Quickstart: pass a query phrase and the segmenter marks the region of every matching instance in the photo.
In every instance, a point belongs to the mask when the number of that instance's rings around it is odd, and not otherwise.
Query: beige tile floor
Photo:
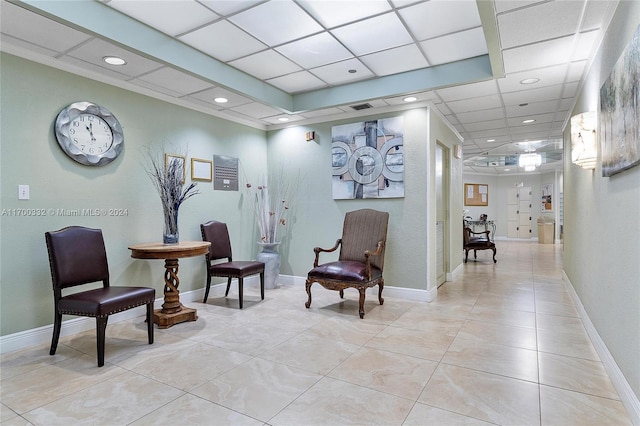
[[[357,318],[357,291],[346,291],[345,300],[315,284],[311,309],[305,309],[306,294],[303,286],[284,286],[268,291],[262,303],[256,291],[247,290],[244,309],[239,311],[235,293],[225,299],[216,291],[207,304],[189,303],[198,310],[199,320],[156,331],[154,345],[147,345],[143,318],[113,323],[107,329],[106,365],[97,369],[94,331],[63,338],[56,355],[51,358],[46,345],[0,356],[0,422],[4,425],[76,425],[145,425],[149,424],[206,425],[427,425],[490,424],[513,425],[622,425],[631,423],[589,339],[561,279],[562,246],[498,241],[498,263],[493,265],[487,253],[478,253],[479,261],[466,263],[463,275],[439,288],[437,300],[425,303],[387,297],[382,307],[374,297],[367,297],[365,320]]]

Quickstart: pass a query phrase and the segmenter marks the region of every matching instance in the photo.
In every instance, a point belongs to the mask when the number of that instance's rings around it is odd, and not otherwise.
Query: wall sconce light
[[[306,132],[306,141],[310,141],[315,140],[315,131],[310,131]]]
[[[534,171],[537,167],[541,165],[541,158],[540,154],[532,153],[528,153],[524,154],[520,154],[518,161],[519,167],[523,167],[525,171]]]
[[[571,121],[571,158],[573,163],[585,169],[593,170],[596,166],[597,160],[596,129],[596,111],[591,111],[572,116]]]
[[[455,145],[454,146],[454,157],[458,159],[462,158],[462,154],[463,148],[462,150],[462,145],[457,144]]]

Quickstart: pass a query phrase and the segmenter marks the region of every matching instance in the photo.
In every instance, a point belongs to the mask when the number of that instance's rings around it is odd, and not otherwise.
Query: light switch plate
[[[18,185],[18,199],[21,200],[29,200],[30,198],[30,194],[29,185]]]

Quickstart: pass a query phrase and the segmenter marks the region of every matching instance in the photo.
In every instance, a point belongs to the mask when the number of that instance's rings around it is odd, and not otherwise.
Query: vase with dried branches
[[[164,221],[163,244],[177,244],[179,241],[178,214],[181,204],[189,198],[199,193],[196,187],[196,183],[191,183],[185,187],[184,184],[184,178],[186,171],[184,157],[176,156],[163,156],[148,149],[147,152],[147,173],[155,187],[160,197],[162,205],[164,217]]]
[[[246,189],[253,208],[260,236],[259,242],[264,243],[279,243],[283,232],[287,224],[288,217],[297,186],[298,178],[288,178],[281,172],[270,181],[265,177],[261,178],[259,184],[246,183]]]
[[[260,236],[258,243],[261,250],[256,259],[265,263],[265,288],[275,288],[277,279],[279,275],[280,259],[280,254],[277,249],[285,232],[288,218],[299,181],[299,176],[287,177],[282,170],[270,180],[266,177],[261,178],[259,184],[246,183],[246,191],[254,212]]]

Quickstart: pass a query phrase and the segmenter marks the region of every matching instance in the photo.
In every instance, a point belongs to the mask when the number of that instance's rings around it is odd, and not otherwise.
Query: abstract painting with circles
[[[404,124],[403,117],[388,118],[341,125],[332,127],[332,161],[333,199],[395,198],[404,197],[404,163],[403,134]]]

